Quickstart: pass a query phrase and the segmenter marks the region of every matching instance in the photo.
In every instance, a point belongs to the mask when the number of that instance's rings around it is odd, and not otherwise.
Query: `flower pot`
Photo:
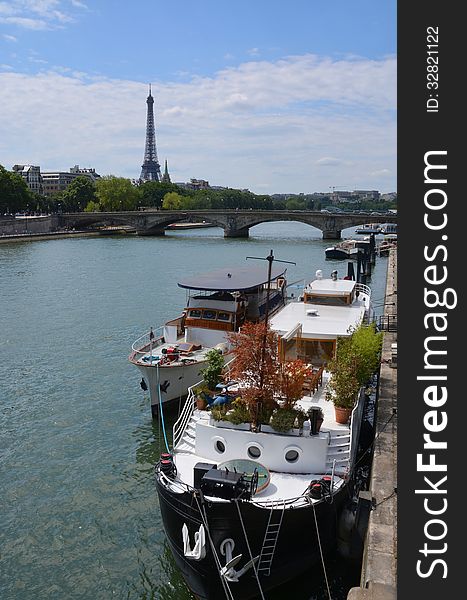
[[[335,406],[335,419],[337,423],[342,424],[347,424],[350,418],[352,412],[352,408],[346,408]]]
[[[196,406],[198,410],[206,410],[207,404],[206,400],[203,398],[199,398],[199,396],[196,400]]]

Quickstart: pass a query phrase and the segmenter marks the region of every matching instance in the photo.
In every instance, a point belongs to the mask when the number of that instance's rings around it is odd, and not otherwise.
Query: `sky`
[[[265,194],[328,192],[332,189],[377,189],[383,192],[396,191],[396,0],[133,0],[0,0],[0,163],[10,170],[14,164],[39,164],[42,171],[67,170],[72,166],[93,167],[100,174],[139,178],[144,154],[148,84],[152,84],[155,111],[157,152],[162,168],[167,158],[172,181],[183,182],[195,177],[211,183]]]

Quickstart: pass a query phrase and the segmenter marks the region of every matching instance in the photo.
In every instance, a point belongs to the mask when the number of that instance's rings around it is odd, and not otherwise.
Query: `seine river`
[[[191,597],[173,563],[163,534],[152,470],[161,449],[159,425],[151,421],[149,399],[139,386],[140,376],[127,359],[134,338],[178,314],[185,304],[185,292],[176,285],[181,276],[245,262],[246,255],[266,256],[272,248],[277,259],[297,261],[287,269],[289,282],[311,278],[319,267],[327,276],[335,267],[345,276],[346,262],[324,260],[324,250],[330,243],[322,240],[320,231],[299,223],[271,223],[253,227],[250,239],[223,239],[220,228],[168,233],[164,238],[111,237],[81,238],[0,244],[0,597],[4,600],[81,599],[85,600],[130,599],[187,600]],[[328,565],[334,600],[345,599],[348,588],[358,584],[358,575],[333,558]],[[324,585],[312,589],[306,580],[287,588],[287,596],[296,600],[328,598]],[[371,280],[374,301],[382,307],[387,259],[379,258]]]

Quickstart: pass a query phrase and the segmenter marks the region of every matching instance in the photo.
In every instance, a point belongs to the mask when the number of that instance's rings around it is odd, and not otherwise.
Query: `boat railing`
[[[367,295],[369,300],[371,297],[371,288],[368,286],[360,282],[357,282],[355,288],[355,290],[359,292]]]
[[[188,395],[181,413],[179,417],[173,426],[173,446],[175,449],[181,439],[190,420],[194,412],[196,405],[196,392],[194,391],[196,387],[202,384],[203,380],[188,388]]]
[[[191,418],[196,407],[197,394],[195,390],[199,386],[203,384],[204,380],[202,380],[188,388],[188,395],[181,413],[179,417],[173,426],[173,447],[175,448],[180,441]],[[235,360],[231,358],[224,366],[224,377],[228,379],[233,361]]]
[[[379,315],[374,321],[379,332],[380,331],[393,332],[397,332],[397,314],[390,315]]]
[[[163,335],[164,327],[160,327],[156,329],[152,329],[141,336],[134,341],[132,345],[132,352],[129,358],[133,360],[138,360],[139,357],[144,355],[150,350],[151,346],[155,347],[161,344],[164,340]]]

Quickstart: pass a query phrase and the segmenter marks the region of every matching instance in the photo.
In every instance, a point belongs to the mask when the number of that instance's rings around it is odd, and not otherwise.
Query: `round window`
[[[290,463],[296,462],[298,460],[299,456],[299,454],[297,450],[290,450],[286,452],[285,457],[286,461]]]
[[[247,451],[248,454],[250,458],[255,459],[259,458],[261,455],[261,449],[256,446],[250,446]]]
[[[218,440],[217,440],[215,444],[215,449],[220,453],[224,453],[225,451],[225,445],[222,441]]]

